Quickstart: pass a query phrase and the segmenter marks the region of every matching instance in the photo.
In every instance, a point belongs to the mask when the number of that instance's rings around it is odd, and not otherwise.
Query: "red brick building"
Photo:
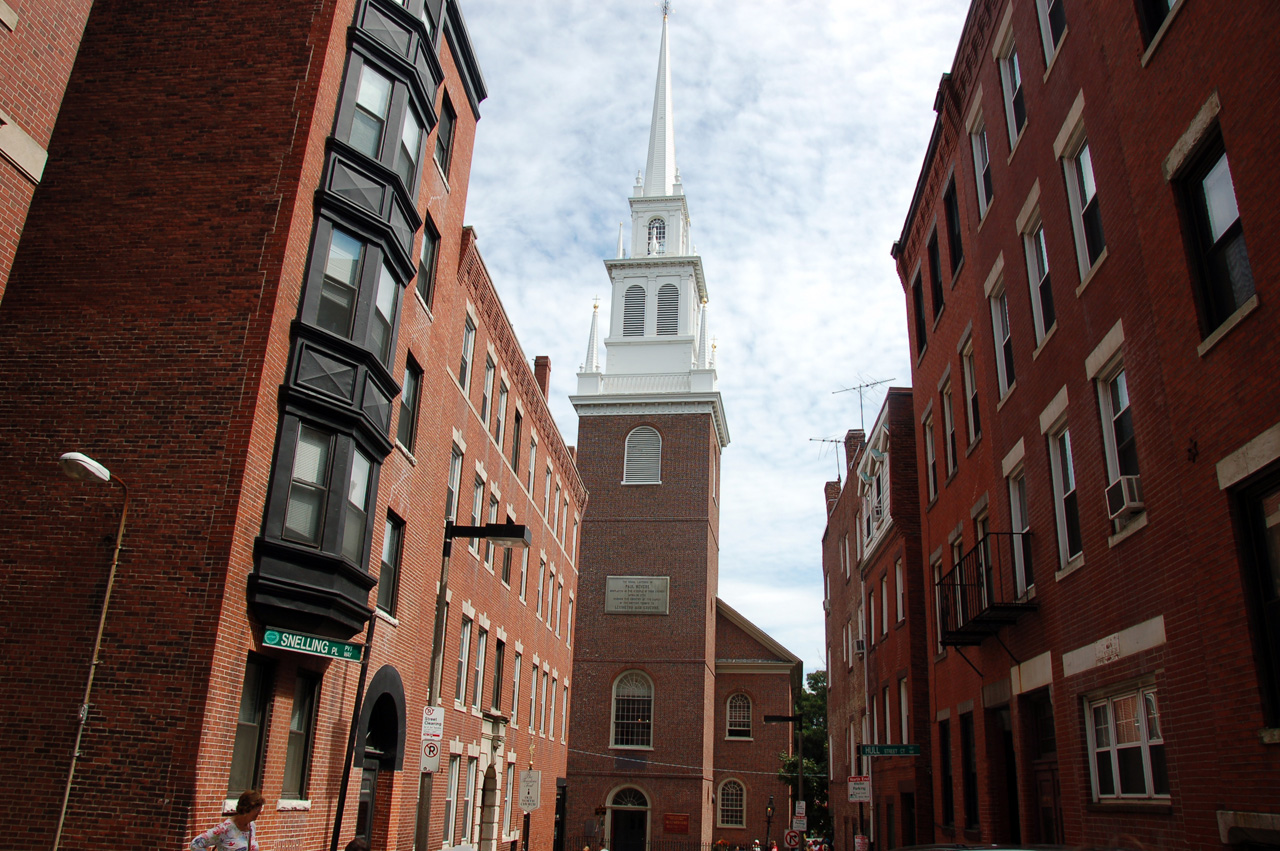
[[[924,560],[917,565],[932,592],[929,639],[936,649],[929,680],[934,814],[937,841],[1030,842],[1200,848],[1280,841],[1280,620],[1275,519],[1280,490],[1280,425],[1270,379],[1280,365],[1272,340],[1277,331],[1277,230],[1273,209],[1280,176],[1270,152],[1276,132],[1274,42],[1280,9],[1270,3],[1116,3],[1091,0],[973,0],[952,68],[938,88],[936,126],[894,257],[907,299],[921,470],[920,502]]]
[[[32,197],[44,177],[49,143],[92,0],[0,0],[0,292],[2,296]]]
[[[847,434],[848,482],[840,488],[829,510],[824,555],[828,600],[828,729],[832,738],[832,803],[837,842],[852,848],[854,833],[863,833],[886,848],[932,841],[928,680],[927,596],[922,573],[914,567],[922,562],[912,393],[909,388],[891,388],[869,436],[855,430]],[[919,744],[921,755],[858,756],[858,744]],[[860,806],[848,802],[844,776],[871,776],[872,802]],[[841,684],[833,700],[830,683],[838,679]],[[864,691],[859,696],[851,690],[859,683]],[[837,765],[846,773],[836,778]]]
[[[787,786],[778,780],[778,753],[790,753],[790,724],[765,725],[764,714],[792,715],[802,662],[718,598],[720,454],[730,440],[707,328],[708,290],[701,261],[692,248],[688,207],[675,163],[667,24],[664,19],[647,166],[631,197],[632,228],[629,251],[620,243],[618,257],[605,263],[612,280],[612,308],[605,339],[607,369],[599,360],[599,313],[593,316],[587,355],[573,402],[579,415],[578,465],[592,499],[582,533],[580,601],[572,693],[574,726],[567,780],[567,829],[574,848],[602,842],[614,851],[642,851],[650,847],[704,846],[716,841],[745,846],[765,837],[768,803],[774,800],[779,831],[789,810]]]
[[[341,0],[227,7],[101,0],[93,6],[1,307],[0,483],[13,497],[0,510],[7,573],[0,703],[12,736],[2,749],[25,803],[0,817],[0,831],[51,846],[67,789],[62,848],[98,845],[106,825],[128,824],[131,844],[177,848],[218,821],[243,788],[259,787],[268,801],[257,827],[264,848],[325,848],[340,814],[342,843],[361,833],[377,848],[553,844],[556,779],[564,775],[576,581],[576,534],[587,494],[544,402],[550,365],[522,353],[463,216],[479,104],[487,95],[458,4],[433,0]],[[122,508],[122,490],[67,481],[54,462],[69,449],[92,455],[128,486],[128,518],[73,783],[68,778],[77,721]],[[457,539],[443,608],[436,607],[446,518],[468,526],[507,521],[530,526],[532,546],[524,551]],[[367,681],[358,664],[278,648],[287,632],[368,645]],[[438,774],[421,773],[421,744],[434,654],[444,723]],[[511,795],[518,769],[541,769],[541,807],[525,820]],[[349,735],[355,744],[344,809],[338,810]],[[438,612],[445,626],[443,645],[432,640]]]

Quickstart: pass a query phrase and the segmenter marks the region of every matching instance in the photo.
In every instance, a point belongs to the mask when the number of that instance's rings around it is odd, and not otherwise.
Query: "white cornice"
[[[604,263],[608,272],[613,275],[615,269],[623,272],[633,269],[647,269],[666,266],[692,266],[700,300],[704,302],[709,300],[701,258],[697,255],[647,255],[642,257],[619,259],[605,259]]]
[[[579,416],[622,416],[699,413],[711,413],[721,448],[726,447],[730,441],[721,393],[684,394],[573,395],[569,398]]]

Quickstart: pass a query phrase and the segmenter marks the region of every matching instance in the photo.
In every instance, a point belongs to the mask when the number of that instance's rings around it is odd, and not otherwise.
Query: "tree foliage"
[[[806,687],[797,698],[796,714],[802,717],[801,728],[804,762],[804,799],[806,803],[809,836],[831,836],[832,830],[828,806],[828,737],[826,716],[827,684],[827,671],[818,670],[806,675]],[[779,779],[791,787],[793,800],[797,799],[797,757],[779,753],[780,762]],[[789,824],[789,814],[780,813],[782,823]]]

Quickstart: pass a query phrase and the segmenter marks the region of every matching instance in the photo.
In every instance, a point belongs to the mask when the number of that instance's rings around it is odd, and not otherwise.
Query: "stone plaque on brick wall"
[[[668,615],[669,611],[669,577],[661,576],[608,576],[605,591],[605,613]]]

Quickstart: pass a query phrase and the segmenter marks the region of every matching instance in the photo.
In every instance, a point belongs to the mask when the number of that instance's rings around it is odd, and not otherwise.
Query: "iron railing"
[[[939,580],[936,586],[939,607],[941,643],[949,646],[978,645],[1003,627],[1013,624],[1025,613],[1036,608],[1034,600],[1028,599],[1025,590],[1031,575],[1030,533],[989,532],[967,553],[953,569]]]

